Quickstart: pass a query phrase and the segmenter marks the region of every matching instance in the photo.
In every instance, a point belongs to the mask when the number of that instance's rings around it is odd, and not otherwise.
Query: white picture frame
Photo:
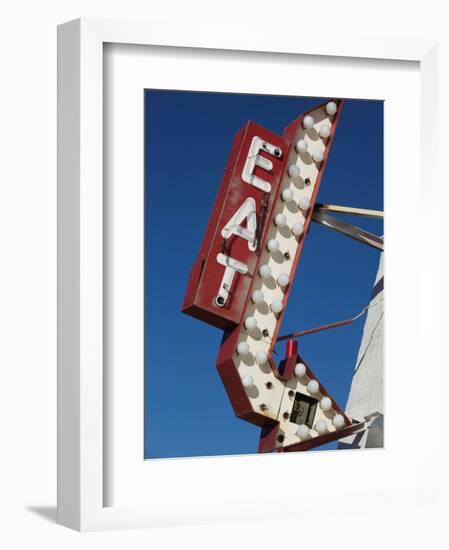
[[[181,24],[175,24],[169,29],[150,23],[81,19],[61,25],[58,30],[58,446],[58,523],[80,530],[93,530],[282,517],[264,504],[284,503],[291,517],[301,516],[294,510],[292,493],[288,491],[275,495],[272,489],[233,499],[223,483],[212,491],[209,482],[198,488],[201,497],[194,498],[195,487],[187,483],[201,474],[215,476],[218,470],[239,471],[239,483],[249,471],[259,475],[268,468],[275,469],[277,456],[251,457],[231,457],[154,462],[159,481],[172,477],[171,493],[163,483],[155,483],[153,503],[137,499],[136,488],[142,479],[138,462],[143,463],[136,438],[123,446],[123,426],[135,426],[128,431],[135,434],[141,429],[134,412],[119,428],[111,427],[113,435],[111,445],[108,423],[116,405],[105,377],[105,301],[110,297],[104,286],[104,260],[107,225],[104,220],[104,68],[105,45],[156,46],[174,63],[180,50],[223,54],[231,64],[242,52],[255,53],[275,68],[278,63],[285,63],[285,56],[319,56],[331,64],[370,63],[376,68],[376,60],[414,63],[419,93],[421,138],[413,151],[421,158],[416,190],[425,183],[428,199],[422,207],[422,227],[419,259],[420,313],[429,319],[438,314],[438,286],[433,275],[438,271],[438,227],[432,216],[432,209],[438,202],[436,166],[428,152],[437,150],[437,134],[431,129],[437,127],[436,90],[438,63],[435,43],[417,40],[399,41],[374,40],[348,41],[331,36],[327,40],[287,35],[268,38],[246,28],[230,37],[227,29],[208,28],[198,37]],[[323,471],[323,481],[314,501],[311,486],[307,488],[309,501],[317,507],[317,514],[328,514],[318,506],[324,495],[346,497],[345,509],[359,508],[361,501],[368,512],[377,506],[409,506],[411,510],[419,510],[422,498],[435,500],[438,481],[434,476],[423,475],[417,486],[408,484],[415,471],[410,470],[401,487],[391,487],[390,491],[365,488],[365,497],[332,483],[335,471]],[[419,326],[419,341],[429,360],[429,374],[438,379],[438,331],[422,322]],[[438,463],[434,446],[430,444],[419,455],[412,468]],[[432,437],[437,429],[431,422],[439,415],[437,402],[431,404],[423,419]],[[129,377],[134,391],[138,391],[140,365],[136,363]],[[296,468],[298,454],[282,457],[282,468]],[[365,456],[364,461],[379,460],[380,468],[389,469],[391,458]],[[349,469],[345,451],[338,456],[338,467]],[[398,438],[397,446],[406,451],[407,437]],[[400,252],[401,241],[392,239],[390,246]],[[408,198],[412,206],[419,204],[419,195]],[[114,466],[107,466],[111,454],[116,454]],[[406,243],[402,251],[412,253],[411,243]],[[387,272],[394,284],[394,270],[389,272],[387,254]],[[173,502],[173,491],[178,491],[178,503]],[[132,403],[130,393],[123,402]],[[307,468],[314,467],[306,456]],[[386,140],[386,154],[392,153]],[[391,196],[393,207],[399,198]],[[118,457],[119,448],[125,451]]]

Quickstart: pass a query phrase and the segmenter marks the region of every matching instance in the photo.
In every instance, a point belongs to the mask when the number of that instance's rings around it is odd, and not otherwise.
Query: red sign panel
[[[219,328],[229,330],[237,326],[240,322],[251,284],[267,225],[270,220],[276,194],[280,184],[285,165],[289,143],[283,138],[250,121],[236,134],[198,257],[192,268],[182,311]]]

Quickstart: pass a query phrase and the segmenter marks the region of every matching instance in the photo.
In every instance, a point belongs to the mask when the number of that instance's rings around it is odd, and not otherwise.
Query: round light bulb
[[[282,287],[286,287],[289,283],[289,278],[288,274],[284,273],[282,273],[278,276],[277,281],[277,283]]]
[[[299,378],[303,377],[306,373],[306,366],[302,363],[297,363],[294,370],[295,376]]]
[[[330,398],[328,397],[323,397],[321,400],[320,404],[321,408],[323,411],[327,411],[331,410],[332,406],[332,402]]]
[[[310,200],[308,197],[304,196],[299,199],[298,206],[301,210],[308,210],[310,207]]]
[[[267,361],[267,356],[266,352],[262,351],[258,351],[255,356],[256,363],[259,365],[262,365],[266,363]]]
[[[275,313],[279,313],[282,311],[283,307],[281,300],[277,299],[275,299],[271,304],[270,306],[271,310]]]
[[[275,216],[275,220],[274,221],[276,226],[281,227],[285,226],[287,221],[287,219],[285,215],[281,213],[280,213]]]
[[[297,429],[296,434],[301,440],[306,440],[310,438],[310,432],[308,428],[305,424],[300,424]]]
[[[246,388],[250,388],[253,386],[254,382],[253,377],[250,375],[246,375],[242,377],[242,385]]]
[[[337,106],[335,102],[331,101],[326,104],[326,108],[325,109],[327,114],[332,116],[333,115],[335,114],[337,110]]]
[[[259,270],[260,275],[262,279],[266,279],[270,277],[272,271],[270,266],[266,264],[262,264]]]
[[[305,153],[307,150],[308,146],[307,142],[303,139],[301,139],[297,141],[296,146],[296,151],[299,153]]]
[[[303,224],[298,222],[299,223],[295,223],[291,228],[291,233],[298,237],[302,235],[304,231],[304,227]]]
[[[325,421],[321,419],[317,421],[317,422],[315,425],[315,429],[318,433],[319,434],[324,434],[327,430],[327,425]]]
[[[313,153],[312,157],[315,163],[319,163],[322,162],[323,158],[323,153],[321,150],[317,150]]]
[[[267,244],[267,247],[268,251],[273,252],[279,250],[279,242],[275,239],[270,239]]]
[[[284,189],[281,196],[283,201],[287,202],[292,200],[293,198],[293,191],[290,189]]]
[[[248,354],[249,352],[249,347],[248,343],[244,342],[239,342],[238,346],[237,347],[237,351],[239,355],[244,356]]]
[[[298,178],[300,174],[300,167],[295,164],[293,164],[289,166],[288,170],[288,174],[290,177],[291,178]]]
[[[253,317],[248,317],[247,319],[246,317],[244,324],[246,329],[249,330],[254,330],[257,326],[257,322],[255,318]]]
[[[308,115],[306,115],[303,120],[303,126],[305,129],[309,129],[312,128],[315,122],[312,116]]]
[[[307,390],[308,390],[310,394],[314,394],[318,393],[319,389],[319,385],[317,381],[315,380],[310,380],[307,385]]]
[[[260,290],[255,290],[252,294],[252,299],[253,303],[258,304],[262,303],[264,300],[264,295],[262,291]]]
[[[345,423],[345,420],[342,414],[336,414],[332,421],[336,429],[340,429],[344,427]]]
[[[324,139],[328,138],[330,136],[331,130],[330,126],[326,125],[324,125],[320,127],[319,132],[318,132],[320,137]]]

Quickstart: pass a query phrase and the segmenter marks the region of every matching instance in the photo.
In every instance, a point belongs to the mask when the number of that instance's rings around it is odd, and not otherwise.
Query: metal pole
[[[360,313],[358,313],[355,317],[336,322],[305,330],[284,335],[277,338],[277,342],[287,340],[294,338],[298,338],[307,335],[349,324],[355,321],[359,318],[365,313],[369,306],[365,306]],[[289,346],[288,348],[290,342],[287,342],[286,356],[288,354]]]
[[[368,232],[355,226],[341,221],[325,213],[313,210],[312,220],[324,226],[334,230],[379,250],[384,251],[384,243],[383,238]]]

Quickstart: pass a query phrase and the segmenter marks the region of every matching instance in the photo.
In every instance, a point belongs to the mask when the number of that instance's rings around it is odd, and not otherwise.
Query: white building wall
[[[367,431],[341,440],[339,448],[383,447],[383,417],[384,409],[383,368],[383,315],[384,311],[383,266],[383,254],[381,254],[378,270],[365,323],[362,339],[358,355],[345,413],[352,418],[358,420],[370,419],[372,414],[378,416]]]

